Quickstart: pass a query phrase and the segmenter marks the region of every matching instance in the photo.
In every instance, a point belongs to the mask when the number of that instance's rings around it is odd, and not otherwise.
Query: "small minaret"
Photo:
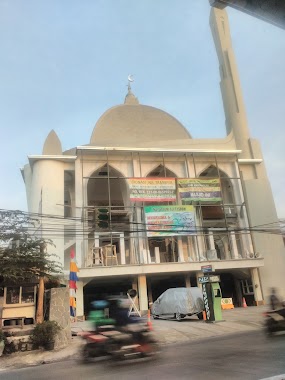
[[[239,158],[251,158],[251,155],[249,145],[249,139],[250,137],[247,122],[246,114],[237,67],[231,41],[230,31],[228,17],[226,11],[212,7],[210,15],[210,24],[215,45],[219,61],[221,81],[220,84],[226,120],[226,128],[228,134],[232,132],[235,138],[237,148],[243,150]]]

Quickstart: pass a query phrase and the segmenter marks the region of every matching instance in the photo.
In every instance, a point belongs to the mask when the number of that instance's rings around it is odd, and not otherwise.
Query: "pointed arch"
[[[125,206],[128,202],[128,189],[125,177],[120,171],[113,167],[114,166],[109,165],[109,173],[107,163],[102,165],[91,174],[87,184],[87,200],[89,206]]]
[[[176,178],[177,176],[172,170],[168,169],[165,165],[159,164],[160,165],[155,165],[151,171],[145,176],[148,177],[174,177]]]
[[[200,171],[199,177],[205,177],[216,178],[220,177],[221,187],[223,196],[223,200],[224,204],[233,204],[235,203],[235,199],[233,185],[231,180],[227,174],[222,170],[217,168],[215,165],[212,164],[208,166],[201,172]]]

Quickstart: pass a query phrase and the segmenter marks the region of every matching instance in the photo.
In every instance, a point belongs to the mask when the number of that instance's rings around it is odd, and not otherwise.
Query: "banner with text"
[[[206,201],[221,201],[222,199],[220,181],[218,178],[214,179],[200,179],[195,178],[191,179],[178,179],[177,182],[178,186],[178,190],[181,200],[186,202],[201,201],[201,202]]]
[[[191,234],[195,232],[195,215],[193,206],[186,206],[175,205],[171,206],[144,206],[146,228],[148,237],[159,236],[166,236],[187,235]]]
[[[130,192],[130,200],[133,201],[155,202],[172,201],[176,201],[176,186],[174,178],[131,178],[128,180]]]

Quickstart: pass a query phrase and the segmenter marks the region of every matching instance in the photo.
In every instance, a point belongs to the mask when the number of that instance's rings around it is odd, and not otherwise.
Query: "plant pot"
[[[50,351],[50,350],[54,350],[55,342],[53,341],[49,342],[48,342],[43,345],[44,349]]]
[[[5,343],[2,339],[2,341],[0,341],[0,357],[1,355],[2,357],[3,353],[5,347]]]
[[[37,343],[32,343],[31,346],[32,346],[32,350],[38,350],[40,347],[41,346]]]

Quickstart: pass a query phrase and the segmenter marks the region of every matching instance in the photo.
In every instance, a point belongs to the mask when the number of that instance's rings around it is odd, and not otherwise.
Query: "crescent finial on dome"
[[[131,105],[138,105],[139,103],[138,99],[135,96],[132,92],[131,87],[131,83],[134,82],[133,75],[129,74],[128,77],[128,83],[127,88],[128,86],[128,92],[125,98],[124,104]]]

